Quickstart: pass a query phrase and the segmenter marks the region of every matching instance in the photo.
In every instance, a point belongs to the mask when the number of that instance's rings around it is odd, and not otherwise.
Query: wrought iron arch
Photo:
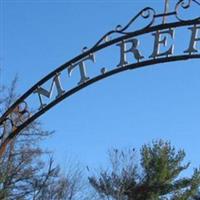
[[[12,139],[16,137],[20,132],[23,129],[36,119],[61,101],[82,89],[98,81],[124,71],[148,66],[163,63],[192,59],[200,59],[200,54],[197,48],[197,42],[200,42],[200,34],[198,37],[198,31],[200,31],[200,15],[198,14],[191,19],[186,19],[184,18],[190,10],[192,6],[198,7],[200,12],[200,4],[199,0],[179,0],[176,4],[173,11],[169,12],[169,0],[165,0],[165,7],[163,13],[157,13],[152,7],[147,7],[142,10],[128,22],[126,26],[123,27],[119,25],[113,30],[106,33],[91,49],[84,48],[83,53],[72,59],[56,69],[43,78],[26,92],[0,117],[0,124],[1,128],[0,137],[0,157],[4,152],[6,147]],[[119,64],[109,71],[104,67],[100,69],[100,73],[90,79],[87,75],[85,61],[95,61],[95,53],[113,45],[117,45],[120,51],[120,60]],[[166,51],[160,53],[160,46],[166,46],[167,37],[174,40],[174,29],[184,27],[191,32],[187,49],[176,55],[173,52],[173,45],[170,45]],[[141,53],[139,50],[139,40],[135,38],[149,33],[153,33],[154,41],[153,53],[146,58]],[[63,89],[60,78],[60,76],[66,69],[70,76],[75,68],[80,70],[80,80],[77,85],[67,90]],[[34,113],[30,112],[28,100],[32,95],[38,95],[39,105]],[[133,31],[132,26],[141,18],[148,23],[142,23],[143,27]],[[128,54],[132,54],[135,62],[129,64],[126,56]],[[49,90],[44,88],[44,83],[52,82]],[[57,97],[51,98],[52,93],[54,93],[54,88],[56,88]],[[49,101],[44,103],[43,97],[45,97]],[[184,11],[184,17],[179,13]],[[172,19],[167,22],[168,17],[171,17]],[[132,47],[127,48],[127,44]],[[109,39],[112,35],[113,39]]]

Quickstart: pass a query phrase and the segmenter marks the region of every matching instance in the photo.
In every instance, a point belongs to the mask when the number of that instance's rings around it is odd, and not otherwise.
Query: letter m
[[[35,91],[34,93],[37,93],[39,97],[40,103],[40,109],[44,107],[45,106],[47,105],[45,104],[44,104],[42,100],[42,96],[44,96],[48,98],[51,98],[52,95],[54,90],[54,86],[55,86],[57,91],[57,95],[56,98],[58,98],[65,92],[62,88],[60,81],[60,79],[59,74],[56,74],[53,78],[50,88],[50,90],[47,90],[43,88],[40,86],[38,86],[38,87]]]

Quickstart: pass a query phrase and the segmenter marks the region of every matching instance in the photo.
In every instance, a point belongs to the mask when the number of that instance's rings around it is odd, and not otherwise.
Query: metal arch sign
[[[1,131],[0,140],[0,155],[2,155],[10,141],[20,133],[20,131],[59,102],[91,84],[115,74],[125,71],[156,64],[177,61],[200,58],[200,1],[198,0],[178,0],[173,11],[168,10],[169,0],[165,0],[165,8],[163,13],[157,13],[152,7],[147,7],[142,10],[123,27],[119,25],[113,30],[107,33],[90,49],[84,48],[81,54],[67,62],[50,73],[38,82],[19,98],[0,118]],[[109,64],[104,67],[105,65],[98,63],[98,55],[108,48],[113,48],[115,52],[116,63],[111,66]],[[199,12],[191,19],[186,19],[188,14],[192,9],[192,7],[198,8]],[[72,78],[73,75],[77,77],[77,83],[71,87],[64,88]],[[92,77],[88,75],[92,65],[97,65],[96,72]],[[145,46],[145,40],[152,42],[152,46],[147,54]],[[33,96],[37,96],[37,105],[32,106],[29,101]],[[138,22],[142,22],[142,27],[136,30],[132,27]],[[184,46],[179,40],[184,36]],[[35,113],[30,112],[30,108],[34,107]],[[76,75],[78,71],[79,76]],[[49,86],[47,90],[47,85]]]

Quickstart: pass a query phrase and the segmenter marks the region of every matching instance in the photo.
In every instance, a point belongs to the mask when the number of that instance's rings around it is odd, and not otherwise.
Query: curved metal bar
[[[88,56],[93,54],[107,47],[130,38],[156,31],[160,31],[166,29],[173,29],[171,28],[200,24],[200,16],[196,17],[191,20],[183,20],[179,12],[181,9],[186,11],[190,8],[192,3],[195,3],[195,5],[200,6],[199,0],[179,0],[176,4],[174,9],[172,12],[168,12],[167,6],[168,0],[165,0],[165,9],[164,13],[157,14],[155,10],[151,7],[147,7],[143,9],[137,14],[123,27],[119,25],[113,30],[110,31],[101,37],[94,46],[89,49],[85,48],[84,49],[83,53],[77,56],[59,67],[40,80],[19,98],[0,118],[0,126],[2,125],[6,128],[6,120],[10,121],[12,128],[8,135],[4,135],[5,129],[3,129],[3,135],[0,135],[0,139],[2,142],[0,145],[0,155],[5,148],[9,141],[13,138],[25,127],[52,107],[64,99],[91,84],[98,81],[120,72],[156,64],[160,63],[191,59],[200,58],[199,54],[180,55],[168,57],[156,58],[152,60],[147,60],[140,62],[128,65],[111,70],[107,72],[104,72],[100,75],[88,80],[73,88],[67,91],[60,91],[61,95],[57,98],[52,101],[43,108],[35,112],[31,117],[26,100],[26,99],[36,91],[40,87],[45,83],[66,69],[70,69],[70,67]],[[129,29],[141,17],[144,19],[149,19],[147,24],[142,23],[142,28],[135,30]],[[178,21],[174,22],[166,23],[167,16],[174,16]],[[156,18],[163,18],[163,24],[155,25]],[[107,40],[111,35],[115,38],[107,42]]]
[[[67,68],[73,63],[75,63],[80,60],[84,58],[88,55],[99,51],[107,47],[117,43],[120,41],[125,40],[132,37],[138,36],[152,32],[160,30],[162,30],[177,27],[187,26],[189,25],[200,24],[200,21],[198,20],[188,20],[190,21],[185,21],[169,23],[150,27],[145,29],[146,30],[141,30],[137,31],[124,35],[120,37],[107,42],[100,45],[92,48],[86,51],[67,62],[62,65],[50,73],[39,81],[26,92],[3,114],[0,119],[0,124],[4,123],[3,122],[12,111],[22,102],[28,97],[36,90],[38,86],[43,84],[49,80],[53,77],[54,77],[56,73],[59,73]]]
[[[118,73],[129,70],[138,69],[136,68],[146,67],[150,65],[154,65],[162,63],[166,63],[170,62],[181,61],[191,59],[198,59],[200,58],[200,54],[196,54],[194,55],[181,55],[169,57],[153,59],[145,61],[138,63],[131,64],[124,67],[114,69],[104,74],[102,74],[89,80],[83,84],[80,85],[68,91],[62,96],[56,99],[50,103],[41,110],[36,113],[32,116],[24,123],[22,124],[13,131],[3,142],[1,146],[4,147],[9,141],[10,140],[14,138],[19,132],[32,122],[39,117],[44,113],[63,100],[68,97],[79,91],[84,88],[96,82],[111,76]]]

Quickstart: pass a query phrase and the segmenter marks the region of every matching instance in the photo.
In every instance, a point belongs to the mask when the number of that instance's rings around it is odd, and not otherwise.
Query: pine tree
[[[139,166],[137,166],[135,150],[121,151],[115,149],[109,155],[111,163],[111,170],[102,170],[99,175],[90,177],[89,179],[90,183],[101,197],[102,198],[118,200],[188,200],[192,199],[197,200],[198,198],[197,194],[200,183],[200,170],[195,169],[192,176],[189,178],[180,177],[180,174],[189,167],[189,163],[183,164],[185,156],[185,152],[182,150],[176,151],[169,142],[160,141],[154,141],[152,144],[143,146],[140,153],[141,157]]]

